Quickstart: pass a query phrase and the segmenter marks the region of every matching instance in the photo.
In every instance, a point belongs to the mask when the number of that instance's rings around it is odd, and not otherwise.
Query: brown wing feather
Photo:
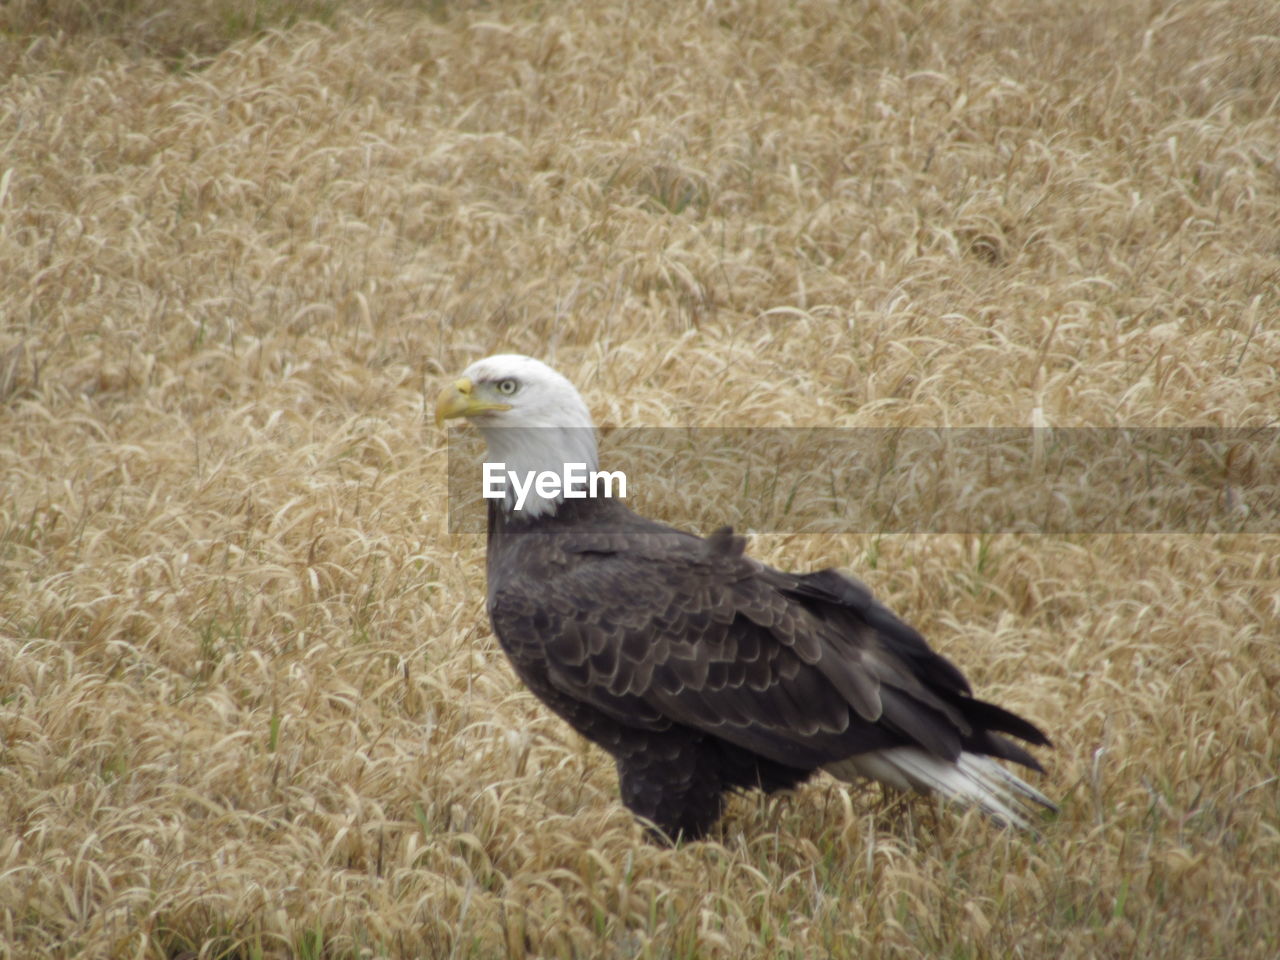
[[[566,524],[557,534],[517,537],[502,550],[492,550],[490,610],[495,630],[524,680],[550,703],[554,695],[591,706],[617,725],[659,732],[677,724],[714,735],[784,765],[812,768],[868,750],[912,742],[951,760],[963,747],[1026,762],[1026,753],[986,730],[1000,730],[1039,743],[1048,742],[1033,725],[971,697],[964,677],[949,661],[933,652],[920,635],[875,601],[864,586],[831,570],[800,576],[777,571],[743,555],[742,541],[726,529],[703,540],[628,515],[618,529]]]

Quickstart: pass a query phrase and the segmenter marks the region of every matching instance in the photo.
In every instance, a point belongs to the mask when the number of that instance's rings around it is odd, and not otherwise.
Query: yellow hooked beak
[[[463,378],[441,390],[436,402],[436,426],[442,428],[445,420],[490,412],[511,410],[511,404],[486,399],[480,395],[487,391],[477,391],[475,386],[469,378]]]

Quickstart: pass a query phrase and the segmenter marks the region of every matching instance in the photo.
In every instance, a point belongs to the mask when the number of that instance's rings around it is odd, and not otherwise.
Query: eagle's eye
[[[514,394],[518,388],[518,383],[515,379],[510,378],[498,381],[497,388],[499,393],[509,396]]]

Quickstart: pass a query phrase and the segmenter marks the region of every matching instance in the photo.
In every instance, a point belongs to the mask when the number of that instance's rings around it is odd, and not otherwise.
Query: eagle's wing
[[[699,729],[788,766],[812,768],[863,752],[904,745],[918,746],[938,757],[954,761],[963,749],[982,748],[988,727],[1046,743],[1036,728],[1006,712],[972,699],[963,676],[914,631],[873,599],[865,587],[832,571],[797,576],[774,570],[743,555],[743,541],[726,528],[705,540],[663,531],[609,535],[569,534],[553,537],[565,560],[558,574],[536,581],[514,578],[497,586],[489,605],[494,627],[513,658],[541,658],[552,686],[561,693],[595,707],[622,725],[660,731],[676,723]],[[1035,764],[1026,753],[994,734],[999,748],[978,750]]]

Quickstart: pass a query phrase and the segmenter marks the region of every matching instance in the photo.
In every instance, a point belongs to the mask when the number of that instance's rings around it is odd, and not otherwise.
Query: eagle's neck
[[[594,427],[525,427],[481,428],[487,444],[487,463],[504,463],[503,472],[508,475],[505,499],[499,502],[507,514],[532,519],[555,515],[565,499],[562,491],[557,495],[548,497],[538,494],[536,483],[528,482],[542,473],[552,473],[563,479],[568,464],[581,465],[576,472],[589,474],[598,469],[598,454]],[[520,510],[516,510],[517,494],[509,475],[513,471],[519,484],[528,486]]]

